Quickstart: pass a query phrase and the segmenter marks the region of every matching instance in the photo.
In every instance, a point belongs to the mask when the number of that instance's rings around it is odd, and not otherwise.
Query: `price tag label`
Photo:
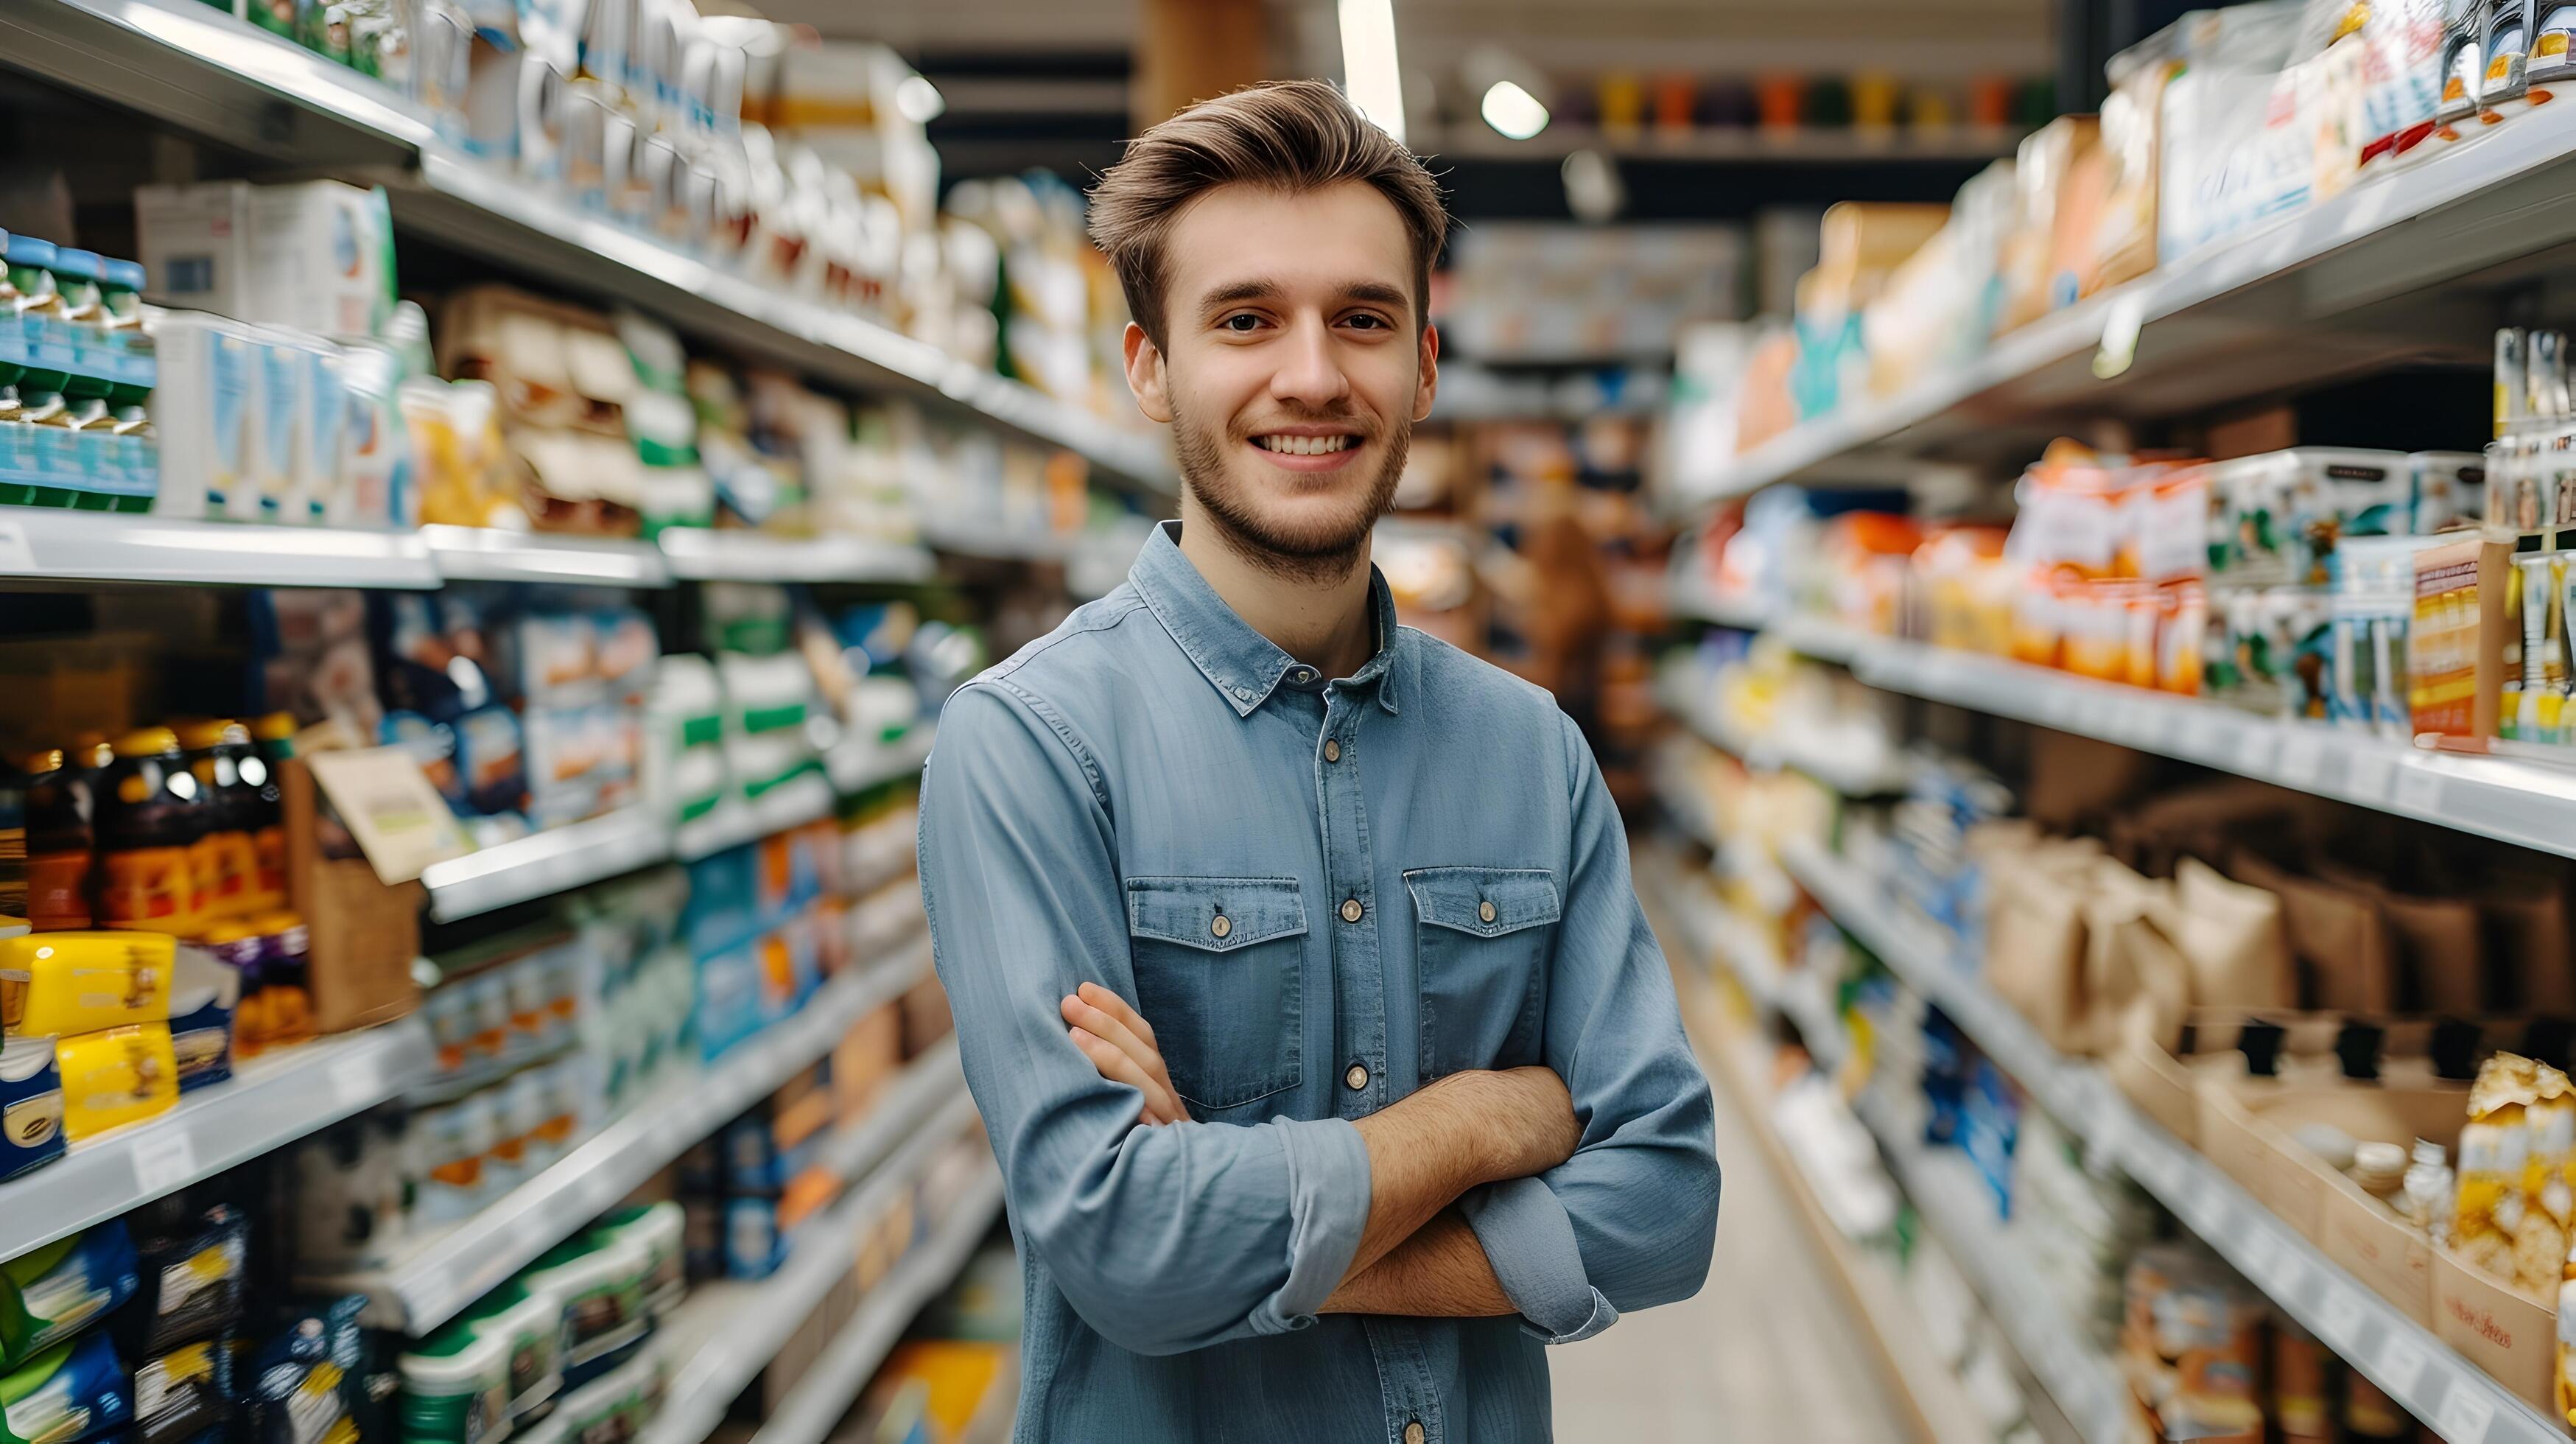
[[[2280,743],[2279,734],[2269,727],[2247,726],[2239,735],[2234,767],[2247,775],[2266,776],[2273,770],[2273,762]]]
[[[37,571],[37,562],[23,523],[15,520],[0,521],[0,571],[23,574]]]
[[[2410,1397],[2420,1385],[2426,1358],[2423,1350],[2393,1331],[2383,1344],[2378,1357],[2378,1382],[2393,1396],[2403,1399]]]
[[[2132,365],[2147,309],[2146,287],[2133,286],[2115,295],[2107,309],[2101,342],[2091,369],[2098,378],[2108,380],[2124,373]]]
[[[371,1052],[361,1052],[338,1060],[328,1069],[331,1090],[345,1107],[361,1108],[370,1106],[384,1097],[383,1070],[380,1059]]]
[[[160,1197],[194,1180],[198,1173],[191,1136],[181,1127],[173,1127],[157,1135],[137,1140],[132,1149],[131,1156],[138,1194],[147,1199]]]
[[[2274,770],[2275,778],[2281,785],[2304,790],[2313,788],[2321,772],[2324,749],[2321,740],[2305,729],[2294,727],[2284,733]]]
[[[2395,759],[2375,747],[2355,748],[2351,753],[2346,788],[2347,794],[2356,801],[2376,805],[2388,797],[2396,767]]]
[[[2394,790],[2395,805],[2400,811],[2427,816],[2437,816],[2441,810],[2443,779],[2428,768],[2411,764],[2399,769]]]
[[[2351,1289],[2329,1283],[2320,1310],[2320,1335],[2336,1352],[2349,1355],[2358,1341],[2357,1337],[2367,1314],[2362,1301]]]
[[[2447,1444],[2484,1444],[2494,1413],[2494,1404],[2463,1372],[2450,1378],[2434,1422],[2435,1428]]]

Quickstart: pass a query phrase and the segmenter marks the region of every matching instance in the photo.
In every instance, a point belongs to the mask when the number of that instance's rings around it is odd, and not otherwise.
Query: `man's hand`
[[[1172,1084],[1150,1025],[1113,991],[1087,981],[1059,1004],[1072,1040],[1105,1079],[1138,1088],[1145,1098],[1138,1122],[1153,1125],[1188,1121],[1189,1116]]]

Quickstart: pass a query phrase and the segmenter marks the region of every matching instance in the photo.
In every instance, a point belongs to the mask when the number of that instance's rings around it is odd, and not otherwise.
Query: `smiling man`
[[[1418,161],[1320,82],[1260,86],[1202,104],[1146,132],[1093,193],[1092,227],[1128,296],[1127,376],[1145,414],[1172,427],[1186,490],[1121,587],[959,691],[947,707],[923,787],[920,872],[968,1079],[1001,1163],[1027,1285],[1019,1441],[1538,1441],[1551,1430],[1544,1344],[1590,1337],[1626,1311],[1689,1296],[1707,1274],[1719,1195],[1708,1087],[1683,1040],[1669,974],[1634,897],[1620,822],[1583,738],[1543,692],[1399,624],[1369,546],[1436,389],[1437,334],[1425,320],[1427,277],[1447,224],[1435,184]]]

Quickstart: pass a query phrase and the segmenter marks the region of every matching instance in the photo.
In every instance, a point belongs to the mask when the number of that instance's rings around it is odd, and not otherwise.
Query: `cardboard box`
[[[2441,1340],[2547,1416],[2557,1416],[2553,1396],[2557,1324],[2553,1300],[2527,1293],[2488,1275],[2448,1249],[2438,1251],[2432,1260],[2433,1332]]]
[[[394,303],[390,214],[386,194],[328,180],[265,186],[238,181],[218,181],[184,186],[146,186],[135,193],[138,246],[149,280],[148,299],[167,306],[212,311],[239,320],[290,327],[318,336],[373,336],[380,333]]]
[[[2465,1118],[2466,1089],[2420,1076],[2397,1083],[2270,1084],[2266,1080],[2202,1078],[2202,1149],[2207,1156],[2314,1243],[2333,1261],[2418,1322],[2430,1322],[2433,1247],[2423,1233],[2294,1140],[2295,1129],[2313,1123],[2333,1126],[2356,1140],[2406,1145],[2421,1137],[2453,1146]]]
[[[292,759],[282,768],[281,791],[286,827],[291,905],[307,922],[310,945],[310,981],[315,1027],[324,1032],[344,1031],[404,1017],[417,1006],[420,991],[411,966],[420,953],[419,917],[423,892],[416,882],[388,887],[366,860],[323,857],[319,843],[318,789],[304,760]]]

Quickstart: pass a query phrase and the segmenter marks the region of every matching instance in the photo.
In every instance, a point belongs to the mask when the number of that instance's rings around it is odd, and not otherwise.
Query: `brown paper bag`
[[[2163,1046],[2173,1047],[2190,1004],[2191,989],[2188,966],[2156,919],[2172,912],[2168,886],[2142,878],[2114,860],[2098,859],[2088,875],[2091,884],[2080,905],[2086,931],[2083,1001],[2086,1008],[2086,1051],[2099,1055],[2114,1053],[2130,1030],[2140,1030]]]
[[[2285,931],[2280,896],[2265,889],[2233,881],[2197,858],[2184,857],[2177,861],[2168,914],[2161,921],[2189,970],[2191,1003],[2198,1008],[2261,1009],[2288,1008],[2296,1003],[2297,977]]]
[[[2022,795],[2024,813],[2044,827],[2062,831],[2100,820],[2142,785],[2154,761],[2147,754],[2092,738],[2039,729],[2031,735],[2028,780]]]
[[[2226,870],[2236,880],[2280,895],[2287,939],[2300,972],[2300,1004],[2304,1007],[2344,1013],[2383,1014],[2397,1010],[2395,947],[2387,918],[2373,896],[2353,888],[2296,874],[2241,847],[2228,856]]]
[[[2085,935],[2080,888],[2042,858],[2049,849],[1999,856],[1988,863],[1987,978],[1996,991],[2021,1012],[2051,1045],[2063,1051],[2080,1052],[2087,1040],[2083,985]]]
[[[2563,874],[2535,873],[2494,879],[2476,896],[2487,975],[2487,996],[2491,1011],[2565,1017],[2576,1016],[2576,957],[2571,957],[2569,912]]]

